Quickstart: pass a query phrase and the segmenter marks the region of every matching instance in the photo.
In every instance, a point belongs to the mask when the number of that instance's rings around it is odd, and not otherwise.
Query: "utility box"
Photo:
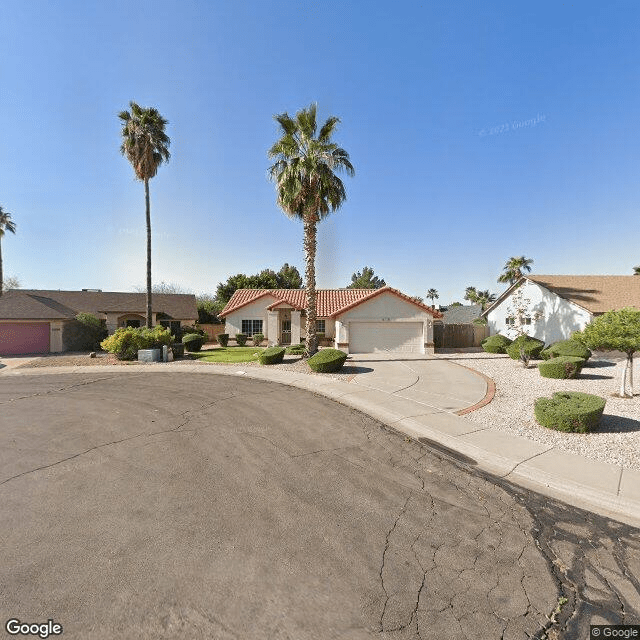
[[[142,349],[138,351],[138,362],[162,362],[162,353],[160,349]]]

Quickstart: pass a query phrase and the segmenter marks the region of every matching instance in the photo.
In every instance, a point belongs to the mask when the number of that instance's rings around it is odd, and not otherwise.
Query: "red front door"
[[[0,323],[0,356],[22,355],[31,354],[49,353],[50,326],[48,322],[40,323]]]

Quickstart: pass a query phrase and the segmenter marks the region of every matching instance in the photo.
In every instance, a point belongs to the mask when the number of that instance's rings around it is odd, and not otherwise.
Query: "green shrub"
[[[291,355],[304,355],[306,348],[304,344],[300,343],[301,344],[291,345],[286,348],[285,353]]]
[[[156,326],[151,329],[145,327],[141,328],[127,327],[117,329],[115,333],[102,341],[101,346],[104,350],[115,354],[121,360],[132,360],[136,359],[138,350],[143,349],[161,348],[164,344],[168,346],[172,343],[172,336],[170,330],[160,326]]]
[[[89,313],[80,313],[75,316],[75,319],[64,323],[62,329],[63,336],[62,338],[65,350],[72,351],[83,351],[87,350],[92,351],[100,348],[100,344],[107,336],[106,322]]]
[[[273,346],[262,351],[259,355],[259,360],[260,364],[267,365],[281,363],[283,360],[285,352],[285,348]]]
[[[512,342],[509,338],[500,334],[490,336],[481,341],[481,346],[485,352],[494,353],[506,353],[506,349]]]
[[[254,346],[259,346],[262,342],[264,339],[264,335],[261,333],[254,333],[252,337],[253,342]]]
[[[174,358],[180,358],[184,357],[185,351],[185,347],[183,343],[172,343],[171,345],[171,349],[173,353]]]
[[[560,356],[572,356],[581,358],[586,361],[591,357],[592,353],[586,346],[575,340],[566,340],[557,342],[548,347],[541,352],[542,359],[556,358]]]
[[[576,378],[579,374],[586,361],[585,359],[573,356],[559,356],[540,363],[538,365],[541,376],[547,378],[563,379]]]
[[[202,336],[205,340],[205,344],[208,339],[208,335],[206,331],[198,327],[194,326],[183,325],[179,329],[175,334],[176,340],[181,341],[187,335],[196,334]]]
[[[577,392],[557,392],[550,398],[538,398],[535,402],[535,417],[539,424],[545,427],[566,432],[586,433],[593,430],[597,427],[603,413],[606,401],[603,397]]]
[[[216,335],[216,338],[217,342],[223,347],[226,347],[228,343],[229,338],[229,334],[223,333]]]
[[[342,367],[348,355],[343,351],[331,348],[327,348],[319,351],[307,361],[311,369],[316,372],[322,372],[327,373],[339,371]]]
[[[235,337],[236,342],[238,346],[244,346],[246,343],[248,337],[247,334],[242,333],[238,333]]]
[[[521,350],[524,350],[525,356],[531,359],[540,359],[540,353],[544,348],[545,344],[544,341],[524,335],[517,338],[507,347],[506,352],[513,360],[521,360]]]
[[[196,352],[200,351],[206,340],[203,336],[194,333],[192,334],[188,334],[183,337],[182,340],[186,350],[190,352]]]

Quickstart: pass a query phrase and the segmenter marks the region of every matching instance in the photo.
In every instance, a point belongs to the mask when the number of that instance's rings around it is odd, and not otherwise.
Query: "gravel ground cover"
[[[601,461],[640,470],[640,395],[637,391],[640,384],[640,358],[635,359],[634,374],[636,394],[633,399],[624,399],[611,396],[617,390],[624,362],[619,358],[599,354],[591,359],[578,378],[571,380],[550,379],[541,377],[536,365],[538,361],[532,361],[530,369],[525,369],[506,355],[481,352],[476,353],[464,352],[460,353],[443,353],[436,356],[478,371],[492,378],[496,385],[496,395],[491,403],[464,416],[484,426],[506,431],[551,446]],[[606,399],[604,414],[597,431],[586,434],[557,432],[540,426],[534,419],[534,400],[542,396],[550,397],[555,391],[578,391],[600,396]]]

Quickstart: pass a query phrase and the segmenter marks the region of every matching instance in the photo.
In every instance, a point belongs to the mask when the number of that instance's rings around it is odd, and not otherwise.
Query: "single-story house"
[[[529,300],[529,310],[532,314],[527,320],[524,328],[529,335],[543,340],[548,344],[569,338],[574,331],[583,329],[595,317],[607,311],[629,306],[640,308],[640,276],[607,276],[543,275],[526,275],[509,288],[489,307],[481,315],[487,318],[491,336],[500,333],[513,338],[513,320],[512,315],[513,297],[518,288],[523,287],[523,297]]]
[[[481,316],[482,310],[482,306],[473,304],[471,305],[459,305],[447,307],[442,320],[443,324],[470,324]]]
[[[108,333],[112,335],[118,327],[133,326],[144,326],[146,319],[146,293],[104,292],[100,290],[85,289],[81,291],[35,290],[10,290],[0,296],[0,355],[20,355],[36,353],[62,352],[71,348],[72,332],[75,316],[80,313],[89,313],[105,321]],[[183,325],[194,325],[198,318],[195,295],[190,294],[152,294],[152,322],[169,328],[173,331]]]
[[[323,335],[334,347],[352,353],[363,353],[385,351],[404,353],[433,353],[433,320],[442,316],[439,312],[386,285],[378,290],[364,289],[318,289],[316,332]],[[304,289],[241,289],[236,291],[220,314],[225,320],[225,331],[232,338],[239,332],[250,336],[256,333],[262,333],[270,345],[298,344],[305,336],[306,298]]]

